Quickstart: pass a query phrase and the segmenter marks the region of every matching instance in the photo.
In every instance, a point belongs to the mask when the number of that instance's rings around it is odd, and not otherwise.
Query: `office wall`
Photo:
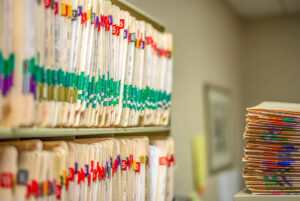
[[[283,101],[290,102],[300,102],[300,81],[299,77],[300,73],[300,16],[296,17],[277,18],[244,23],[242,28],[243,46],[242,56],[243,66],[243,101],[244,107],[248,107],[253,106],[265,100]]]
[[[234,140],[231,145],[235,148],[234,163],[235,168],[241,165],[242,144],[241,123],[245,119],[241,115],[241,101],[240,88],[241,84],[240,77],[240,23],[238,19],[225,4],[223,1],[211,0],[129,0],[129,2],[165,23],[167,30],[174,34],[174,72],[173,95],[172,104],[173,110],[171,122],[172,136],[174,136],[176,144],[176,157],[177,163],[175,189],[176,195],[189,195],[193,190],[193,181],[191,151],[191,136],[197,134],[205,134],[205,122],[203,96],[203,85],[208,82],[229,89],[232,95],[234,107]],[[209,175],[207,183],[206,193],[204,200],[214,201],[218,199],[216,175]]]

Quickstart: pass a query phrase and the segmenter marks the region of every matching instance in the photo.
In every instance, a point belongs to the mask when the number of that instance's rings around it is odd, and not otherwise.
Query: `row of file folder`
[[[0,5],[0,55],[0,126],[14,127],[23,126],[54,127],[123,127],[134,126],[167,125],[169,121],[171,101],[173,57],[173,41],[171,34],[157,31],[152,25],[137,19],[115,5],[109,0],[1,0]]]
[[[57,200],[64,201],[172,201],[173,197],[174,167],[175,163],[174,154],[174,143],[171,137],[158,138],[149,140],[147,137],[127,137],[129,138],[86,139],[69,142],[63,141],[47,141],[43,142],[38,140],[7,142],[0,144],[0,201],[24,200],[28,201],[49,200],[53,201]]]
[[[300,104],[285,103],[277,102],[262,102],[262,103],[254,107],[248,109],[247,124],[243,139],[246,139],[245,156],[243,160],[247,163],[243,171],[243,175],[247,188],[254,194],[270,194],[275,195],[300,194],[300,109]]]

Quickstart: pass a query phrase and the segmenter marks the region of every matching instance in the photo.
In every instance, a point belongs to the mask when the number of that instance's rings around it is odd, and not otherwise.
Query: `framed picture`
[[[232,149],[230,148],[232,128],[232,115],[231,111],[232,106],[230,93],[225,89],[215,86],[207,84],[205,87],[205,111],[206,127],[208,143],[208,160],[210,172],[213,173],[230,166],[232,162]]]

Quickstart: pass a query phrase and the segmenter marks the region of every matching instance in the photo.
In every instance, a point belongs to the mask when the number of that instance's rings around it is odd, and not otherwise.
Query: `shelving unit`
[[[104,137],[134,136],[168,136],[170,132],[170,126],[157,126],[155,127],[143,127],[121,128],[0,128],[0,141],[20,139],[41,139],[45,140],[62,139],[66,140],[70,139]],[[159,31],[162,32],[166,29],[163,23],[131,4],[124,0],[112,0],[112,3],[118,6],[122,9],[127,11],[138,20],[143,20],[148,23],[149,23]]]
[[[157,165],[165,167],[156,167],[153,172],[162,168],[169,180],[164,185],[158,186],[164,188],[168,197],[173,197],[173,190],[169,189],[174,180],[169,179],[174,173],[175,158],[174,157],[174,143],[173,139],[165,137],[170,135],[170,125],[162,126],[155,126],[131,127],[122,127],[117,123],[110,123],[116,121],[108,121],[114,118],[116,120],[118,116],[103,116],[99,117],[102,125],[114,125],[105,128],[73,127],[67,127],[58,120],[52,127],[41,127],[41,124],[35,124],[35,118],[31,118],[35,114],[43,112],[41,122],[46,119],[48,124],[53,121],[49,118],[58,114],[49,112],[54,109],[60,113],[67,112],[65,106],[58,107],[54,101],[64,101],[64,90],[71,88],[74,90],[73,78],[76,73],[66,72],[60,69],[46,69],[46,79],[47,97],[43,97],[48,102],[36,111],[31,109],[37,104],[33,100],[31,94],[27,96],[28,92],[24,90],[27,86],[27,79],[26,84],[22,83],[22,91],[26,95],[26,99],[18,98],[25,106],[30,102],[30,107],[25,115],[18,107],[10,108],[7,116],[10,115],[8,119],[3,118],[1,123],[7,127],[0,127],[0,141],[1,145],[0,162],[1,168],[0,175],[1,185],[0,200],[13,198],[16,195],[22,198],[33,199],[44,198],[42,199],[54,198],[66,200],[75,196],[77,196],[76,191],[80,186],[90,186],[81,192],[82,199],[91,200],[91,195],[98,197],[105,194],[105,200],[119,197],[113,196],[114,192],[119,192],[130,198],[133,197],[128,190],[128,185],[143,197],[149,196],[147,185],[145,178],[148,178],[151,173],[150,160],[151,154],[151,145],[155,149],[155,153],[160,153],[161,149],[163,154],[155,155],[155,161],[157,158]],[[85,89],[88,90],[88,101],[93,101],[93,108],[96,99],[90,99],[92,92],[94,98],[101,94],[101,98],[105,91],[105,98],[109,90],[108,96],[114,100],[107,112],[116,112],[110,109],[120,109],[115,106],[115,100],[120,100],[115,96],[122,92],[121,78],[113,80],[108,71],[106,79],[103,77],[96,83],[93,76],[83,73],[89,71],[82,71],[75,83],[78,84],[75,95],[79,97],[80,93],[85,99],[86,93]],[[81,24],[90,15],[89,23],[96,24],[96,17],[94,11],[91,15],[91,10],[95,8],[95,4],[90,8],[83,10],[81,5],[78,6],[78,12],[72,10],[72,5],[62,3],[62,5],[55,3],[55,13],[52,9],[53,1],[36,4],[33,3],[26,7],[13,5],[13,15],[23,16],[25,9],[29,10],[33,8],[39,11],[49,13],[39,24],[49,21],[49,17],[53,17],[59,19],[61,14],[57,14],[57,10],[63,10],[61,15],[68,18],[66,22],[69,26],[71,18],[75,12],[76,26],[80,32],[81,27],[77,26],[77,21],[80,21],[76,16],[80,11],[81,15]],[[125,21],[134,22],[130,17],[120,12],[114,12],[117,8],[113,7],[114,11],[101,13],[101,16],[97,16],[97,21],[101,18],[102,25],[97,23],[98,27],[104,25],[106,30],[109,22],[110,32],[106,31],[105,35],[109,34],[116,35],[115,30],[120,30],[119,26],[123,22],[123,26],[126,30],[125,42],[129,39],[131,44],[129,49],[139,52],[138,48],[145,48],[147,38],[141,36],[146,35],[143,29],[144,25],[136,31],[139,38],[133,41],[134,31],[129,32],[129,27],[125,26]],[[145,94],[134,81],[125,94],[128,99],[136,101],[136,104],[133,104],[135,109],[140,108],[140,103],[150,98],[158,102],[162,91],[164,97],[168,96],[169,101],[169,89],[167,95],[167,88],[149,89]],[[161,23],[141,10],[123,0],[111,0],[112,3],[127,11],[138,20],[143,20],[155,27],[158,31],[163,32],[165,28]],[[88,42],[104,42],[95,36],[89,34],[94,32],[94,28],[91,24],[91,29],[84,28],[85,37],[81,40],[76,40],[76,44],[84,44],[83,52],[87,47],[93,50],[88,53],[96,57],[101,53]],[[44,78],[43,74],[45,69],[37,65],[38,73],[31,73],[28,80],[30,84],[30,94],[32,91],[33,76],[40,85],[33,89],[42,93],[44,83],[36,77]],[[137,126],[140,119],[140,113],[131,114],[133,109],[130,106],[130,113],[125,112],[130,116],[121,116],[129,121],[129,125],[133,125]],[[47,34],[50,29],[60,29],[63,24],[59,23],[51,24],[45,32]],[[86,106],[89,113],[85,113],[83,117],[77,113],[79,118],[89,118],[89,115],[96,115],[94,111],[89,111],[90,107]],[[30,117],[29,123],[25,124],[24,121],[17,121],[13,124],[10,122],[16,119],[23,117],[26,121],[26,117]],[[28,60],[30,64],[27,66],[27,56],[22,65],[31,69],[36,64]],[[19,35],[24,38],[23,27],[19,29],[14,30],[14,35]],[[128,57],[132,61],[132,54],[118,55],[120,60]],[[20,62],[23,57],[23,53],[16,56],[16,62]],[[30,21],[34,15],[29,15],[30,19],[20,23],[22,26]],[[70,30],[62,31],[58,37],[65,33],[70,33]],[[104,47],[109,50],[116,47],[113,43],[110,47]],[[150,114],[147,113],[148,105],[145,106],[145,117]],[[128,182],[128,178],[131,179],[141,178],[133,182]],[[93,79],[92,84],[88,84],[88,89],[84,86],[91,81],[88,79]],[[104,86],[97,86],[100,81],[104,81]],[[165,58],[170,58],[170,51],[162,49],[169,54]],[[116,36],[115,40],[123,39],[123,33],[121,33],[122,38]],[[162,51],[155,46],[155,53]],[[73,35],[78,34],[77,30],[72,30]],[[107,87],[104,92],[98,87]],[[160,120],[157,113],[154,120]],[[22,187],[22,193],[15,190]],[[106,41],[111,42],[112,38],[106,38]],[[98,189],[98,184],[102,185],[103,182],[104,186]],[[34,29],[38,31],[39,26],[35,26]],[[36,37],[37,34],[33,35],[29,34],[30,37]],[[117,74],[122,77],[125,72]],[[22,0],[21,5],[25,4],[25,0]],[[112,103],[110,100],[104,102],[104,107],[106,102]],[[51,101],[51,107],[46,105]],[[72,82],[72,87],[69,86],[69,82]],[[157,174],[151,176],[158,178]],[[1,5],[1,10],[6,7]],[[149,140],[158,140],[158,144],[154,141]],[[53,50],[57,48],[55,43]],[[165,46],[159,46],[159,48],[165,48]],[[144,68],[143,63],[139,67]],[[119,106],[122,107],[122,99]],[[20,112],[20,116],[17,116],[17,112]],[[10,125],[15,125],[15,127],[8,127]],[[53,98],[57,95],[59,99]],[[83,55],[76,55],[77,58]],[[112,13],[117,15],[112,17]],[[45,51],[50,51],[45,47]],[[93,69],[97,67],[93,64]],[[4,103],[2,107],[7,107]],[[136,189],[136,185],[141,186]],[[67,80],[68,84],[63,83]],[[51,82],[55,79],[57,82]],[[102,48],[101,51],[107,50]],[[159,54],[160,57],[165,55]],[[132,118],[133,124],[130,123]],[[105,34],[101,32],[101,36]],[[38,37],[35,41],[39,41]],[[143,46],[140,45],[142,41]],[[117,183],[111,181],[118,181]],[[120,24],[116,21],[119,20]]]
[[[234,196],[234,200],[237,201],[297,201],[295,200],[299,201],[300,199],[300,195],[253,195],[245,188]]]

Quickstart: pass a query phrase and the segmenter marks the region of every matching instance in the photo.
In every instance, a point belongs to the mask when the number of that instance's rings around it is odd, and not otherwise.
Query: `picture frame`
[[[206,84],[204,89],[205,115],[205,120],[208,143],[207,149],[208,153],[208,164],[210,173],[215,173],[227,168],[231,166],[233,161],[232,158],[232,151],[231,147],[232,137],[232,103],[231,96],[230,92],[226,89],[210,84]]]

